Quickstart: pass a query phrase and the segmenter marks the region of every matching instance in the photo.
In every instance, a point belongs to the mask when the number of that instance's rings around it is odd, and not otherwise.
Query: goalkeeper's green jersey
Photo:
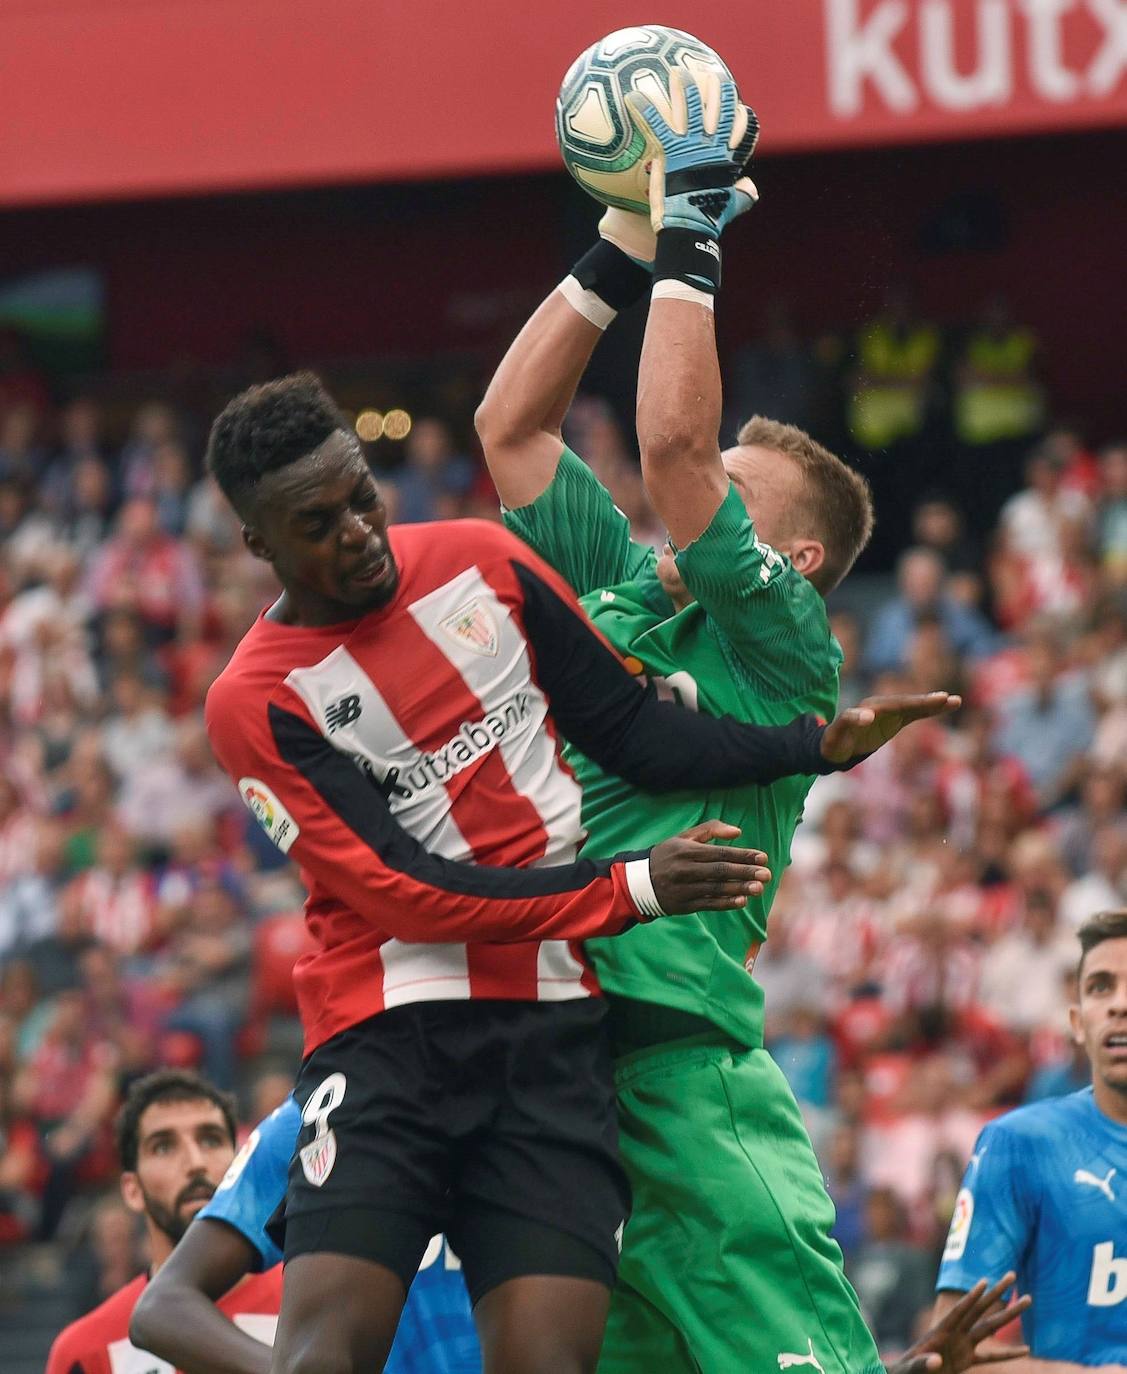
[[[628,520],[588,467],[566,447],[553,482],[532,505],[504,512],[505,523],[573,584],[590,619],[634,669],[686,708],[764,725],[783,724],[805,712],[829,719],[836,710],[841,649],[830,633],[822,597],[784,556],[758,541],[744,504],[732,486],[705,533],[677,555],[678,571],[696,601],[679,612],[665,594],[656,573],[657,551],[631,539]],[[582,786],[587,853],[607,854],[652,845],[706,819],[719,819],[741,827],[738,843],[767,851],[773,878],[768,890],[741,910],[662,919],[612,939],[588,941],[586,946],[604,991],[706,1017],[745,1045],[762,1043],[762,992],[750,976],[775,890],[789,860],[791,843],[813,777],[789,777],[767,786],[652,796],[607,773],[570,746],[565,753]]]

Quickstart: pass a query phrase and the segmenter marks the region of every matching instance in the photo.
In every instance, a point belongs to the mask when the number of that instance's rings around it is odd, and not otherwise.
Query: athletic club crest
[[[451,637],[482,656],[496,656],[498,641],[496,625],[488,610],[475,598],[440,622],[443,630]]]
[[[335,1134],[329,1129],[317,1135],[314,1139],[299,1150],[299,1156],[305,1177],[311,1185],[318,1188],[322,1186],[333,1169],[336,1159],[337,1150]]]

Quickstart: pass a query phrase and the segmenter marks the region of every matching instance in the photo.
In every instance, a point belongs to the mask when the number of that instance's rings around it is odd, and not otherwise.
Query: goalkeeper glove
[[[742,175],[758,140],[759,126],[754,112],[739,102],[735,82],[709,74],[702,87],[675,68],[670,73],[671,124],[641,93],[633,92],[626,98],[655,151],[650,174],[651,223],[656,233],[669,228],[686,230],[716,240],[729,222],[753,206],[758,198],[754,184]]]

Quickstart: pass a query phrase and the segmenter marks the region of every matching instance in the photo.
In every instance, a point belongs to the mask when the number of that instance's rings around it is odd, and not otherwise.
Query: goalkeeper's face
[[[387,535],[387,514],[375,482],[356,438],[338,430],[308,455],[263,477],[256,488],[253,522],[248,522],[247,542],[252,551],[271,562],[290,598],[320,623],[348,619],[388,603],[396,591],[399,574]]]

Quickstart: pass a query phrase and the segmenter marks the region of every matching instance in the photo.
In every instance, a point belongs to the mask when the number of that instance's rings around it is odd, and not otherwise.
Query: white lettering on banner
[[[952,110],[968,110],[1007,103],[1012,94],[1012,60],[1008,0],[983,0],[977,12],[977,36],[978,66],[973,73],[963,74],[958,71],[955,58],[955,18],[947,0],[924,0],[920,15],[920,44],[923,80],[937,101]]]
[[[862,114],[868,86],[889,112],[908,115],[918,109],[925,96],[941,109],[959,113],[1007,104],[1014,95],[1018,46],[1013,24],[1023,24],[1028,83],[1035,97],[1058,105],[1089,96],[1103,99],[1113,94],[1127,73],[1127,0],[975,0],[975,59],[968,70],[960,71],[956,58],[956,23],[961,11],[955,0],[921,0],[914,7],[901,0],[879,0],[864,12],[862,0],[824,0],[830,110],[845,120]],[[1102,32],[1102,42],[1086,71],[1075,70],[1066,63],[1065,25],[1072,18],[1089,18]],[[918,16],[915,40],[917,67],[911,70],[903,46],[898,53],[896,44],[908,35],[913,17]]]
[[[1108,1241],[1097,1245],[1093,1249],[1093,1259],[1087,1300],[1089,1305],[1100,1307],[1114,1306],[1127,1299],[1127,1258],[1115,1258],[1113,1242]]]
[[[837,115],[848,116],[861,112],[865,80],[870,80],[879,90],[886,105],[897,112],[908,113],[919,104],[915,86],[890,46],[908,20],[907,6],[900,0],[883,0],[861,26],[858,0],[827,0],[827,48],[831,108]]]
[[[1104,42],[1087,74],[1087,87],[1093,95],[1104,96],[1110,95],[1127,71],[1127,0],[1088,0],[1088,10],[1104,29]]]
[[[1044,98],[1056,102],[1064,102],[1075,98],[1079,89],[1079,77],[1063,65],[1061,21],[1064,14],[1074,8],[1077,0],[1019,0],[1028,24],[1028,46],[1031,83],[1036,92]]]

